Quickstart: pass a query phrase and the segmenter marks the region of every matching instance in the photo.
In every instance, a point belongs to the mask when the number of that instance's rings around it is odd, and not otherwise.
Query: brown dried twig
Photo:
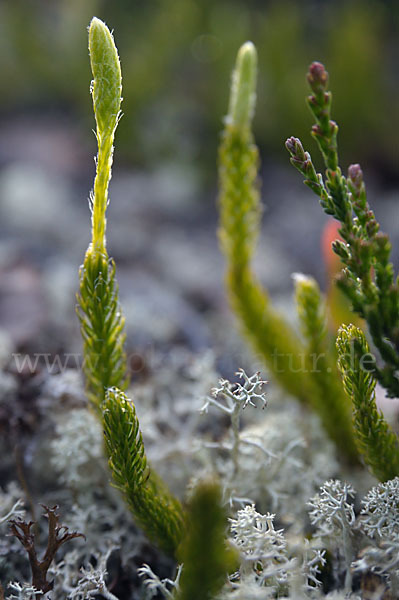
[[[59,524],[59,515],[56,511],[58,506],[52,508],[42,505],[45,512],[44,516],[48,519],[48,536],[47,547],[42,559],[38,558],[35,546],[35,535],[30,529],[35,525],[34,521],[27,522],[22,520],[10,520],[10,526],[11,534],[15,536],[21,543],[27,552],[29,559],[32,575],[32,584],[36,589],[44,594],[50,591],[53,587],[53,581],[47,581],[47,573],[56,553],[62,544],[74,538],[81,537],[86,538],[83,534],[76,532],[69,532],[68,527]]]

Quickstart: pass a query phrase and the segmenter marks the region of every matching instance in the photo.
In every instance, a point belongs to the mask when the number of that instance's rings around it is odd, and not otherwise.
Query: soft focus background
[[[362,162],[371,203],[385,230],[398,242],[398,197],[399,63],[398,34],[399,6],[396,1],[231,1],[159,0],[148,2],[125,0],[0,0],[0,328],[11,340],[11,345],[18,353],[80,353],[80,340],[74,309],[79,267],[88,243],[90,219],[87,198],[94,176],[95,137],[89,85],[91,77],[87,47],[87,25],[94,14],[113,28],[123,68],[123,118],[117,131],[114,173],[110,194],[108,246],[117,263],[122,302],[127,319],[129,352],[133,370],[144,373],[154,348],[168,350],[172,344],[198,352],[211,346],[219,348],[220,369],[228,372],[245,362],[223,292],[223,263],[216,240],[217,145],[228,98],[231,71],[239,45],[251,38],[259,52],[258,99],[254,130],[262,155],[263,192],[265,203],[264,230],[258,255],[258,271],[282,311],[292,312],[290,274],[296,270],[314,274],[326,288],[326,271],[320,252],[320,241],[326,221],[316,199],[289,165],[284,142],[289,135],[300,136],[320,169],[321,164],[309,131],[312,121],[305,103],[307,65],[314,59],[326,63],[334,96],[333,114],[340,126],[339,143],[343,169],[353,162]]]

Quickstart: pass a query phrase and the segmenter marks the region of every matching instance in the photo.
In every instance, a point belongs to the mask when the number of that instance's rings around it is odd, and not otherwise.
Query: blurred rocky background
[[[177,346],[197,353],[213,346],[218,352],[221,371],[228,373],[245,361],[223,291],[223,262],[217,245],[217,147],[228,97],[231,72],[238,47],[249,38],[256,44],[259,55],[258,102],[254,128],[262,159],[263,195],[266,206],[257,264],[258,271],[282,311],[292,312],[291,272],[300,271],[315,275],[325,289],[327,273],[319,247],[326,220],[315,198],[290,166],[284,142],[289,135],[300,136],[321,169],[314,141],[310,138],[311,115],[305,105],[307,65],[314,59],[326,63],[334,96],[333,115],[340,125],[339,144],[343,168],[360,161],[364,169],[371,205],[398,248],[398,197],[399,63],[398,34],[399,4],[394,1],[268,1],[156,0],[146,3],[128,0],[0,0],[0,330],[15,353],[80,353],[80,341],[75,309],[78,270],[88,243],[90,220],[87,198],[93,181],[96,144],[89,86],[91,77],[87,47],[87,25],[94,14],[114,29],[123,69],[123,117],[117,132],[114,172],[108,218],[108,249],[115,259],[128,332],[128,348],[133,370],[142,373],[153,348],[166,352]]]

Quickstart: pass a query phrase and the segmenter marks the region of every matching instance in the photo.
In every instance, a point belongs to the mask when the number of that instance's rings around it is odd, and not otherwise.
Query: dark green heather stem
[[[312,128],[312,134],[319,146],[326,168],[324,181],[321,174],[316,173],[309,153],[305,152],[299,139],[292,137],[287,140],[286,146],[291,156],[291,162],[304,177],[304,181],[316,194],[324,211],[339,221],[341,226],[339,232],[343,240],[334,242],[333,249],[342,261],[344,268],[337,282],[352,304],[353,310],[366,321],[374,344],[378,350],[382,361],[382,366],[374,361],[372,368],[375,376],[386,389],[388,396],[399,396],[399,284],[390,260],[391,246],[388,236],[379,231],[379,225],[367,202],[362,170],[358,164],[349,166],[347,178],[343,175],[338,165],[337,136],[338,126],[330,119],[331,93],[327,90],[328,75],[323,65],[314,62],[309,68],[308,79],[312,92],[308,99],[308,105],[317,123]]]

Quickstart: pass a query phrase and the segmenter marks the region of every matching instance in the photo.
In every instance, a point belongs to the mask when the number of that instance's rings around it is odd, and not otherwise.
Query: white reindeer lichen
[[[287,554],[287,543],[282,529],[276,530],[274,526],[275,515],[268,513],[264,515],[257,512],[253,504],[237,512],[237,519],[230,519],[231,525],[232,541],[241,553],[240,584],[244,583],[250,580],[263,587],[270,588],[275,591],[281,586],[287,583],[290,572],[294,567],[296,561],[289,558]]]
[[[339,540],[342,545],[342,551],[344,558],[346,571],[345,578],[345,589],[350,591],[352,582],[351,569],[351,565],[353,558],[352,538],[353,534],[352,529],[355,523],[355,515],[353,505],[348,502],[349,497],[354,497],[355,491],[351,485],[337,480],[328,480],[321,488],[320,493],[315,495],[307,504],[312,508],[309,514],[312,525],[316,526],[316,536],[321,538],[325,544],[332,540]]]
[[[211,404],[229,416],[231,420],[232,441],[225,444],[224,448],[230,450],[234,468],[234,475],[237,474],[239,467],[239,448],[241,442],[248,443],[240,438],[240,420],[241,412],[249,405],[256,407],[260,404],[263,409],[266,405],[266,400],[263,386],[268,382],[261,379],[259,371],[249,377],[242,368],[236,373],[243,381],[243,385],[239,382],[234,384],[225,379],[219,379],[219,386],[212,389],[212,397],[208,397],[200,412],[206,413]]]
[[[362,501],[361,519],[360,520],[362,529],[371,537],[382,537],[386,536],[391,539],[395,538],[399,538],[399,476],[386,482],[377,485],[371,489]]]

